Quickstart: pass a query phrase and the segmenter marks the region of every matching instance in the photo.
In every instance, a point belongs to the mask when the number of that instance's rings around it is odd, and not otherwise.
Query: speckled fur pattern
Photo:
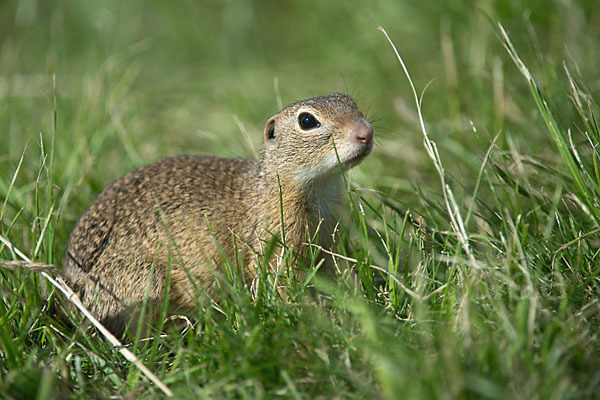
[[[164,159],[131,172],[110,185],[94,200],[78,221],[70,237],[65,257],[63,274],[84,302],[90,306],[94,314],[113,332],[120,334],[143,301],[153,267],[154,272],[149,291],[148,301],[150,305],[160,305],[165,295],[167,267],[171,266],[169,304],[172,309],[193,312],[201,301],[199,292],[216,299],[215,274],[224,257],[241,260],[248,282],[255,277],[254,263],[265,242],[285,232],[285,245],[301,257],[306,251],[307,234],[314,234],[318,226],[321,245],[328,248],[336,221],[333,210],[339,203],[342,184],[340,166],[348,168],[360,162],[371,151],[372,143],[359,144],[351,136],[356,129],[372,129],[351,98],[342,94],[332,94],[294,103],[271,118],[266,124],[263,157],[259,160],[235,159],[189,156]],[[305,111],[314,115],[320,123],[319,127],[306,131],[299,127],[298,116]],[[283,230],[281,224],[281,210],[283,210]],[[237,244],[234,250],[233,237]]]

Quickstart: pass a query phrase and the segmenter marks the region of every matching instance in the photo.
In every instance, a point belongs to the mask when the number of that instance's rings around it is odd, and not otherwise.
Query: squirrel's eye
[[[301,113],[298,118],[299,126],[304,130],[309,130],[320,126],[321,124],[320,123],[312,114],[308,113]]]

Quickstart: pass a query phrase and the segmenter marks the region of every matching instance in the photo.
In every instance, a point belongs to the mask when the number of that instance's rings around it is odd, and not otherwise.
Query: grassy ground
[[[352,268],[335,282],[313,281],[329,299],[317,307],[299,284],[291,288],[289,302],[274,296],[267,281],[253,301],[247,289],[236,286],[218,307],[199,312],[195,328],[136,344],[130,349],[180,398],[528,398],[595,398],[600,391],[600,203],[598,100],[600,93],[600,7],[593,1],[392,1],[300,2],[284,5],[276,1],[133,1],[59,2],[16,0],[0,4],[0,234],[36,261],[60,265],[68,234],[79,215],[105,185],[131,169],[165,156],[186,153],[257,157],[265,121],[284,103],[334,91],[350,92],[375,125],[377,141],[372,155],[351,173],[350,210],[335,251],[358,262],[340,262],[341,269]],[[101,337],[83,330],[69,331],[54,319],[37,284],[41,278],[37,272],[0,270],[0,398],[51,398],[158,397],[163,394]],[[430,142],[425,145],[409,83],[378,25],[385,26],[405,61],[422,101],[422,113]],[[0,246],[0,259],[17,259],[13,250]],[[498,21],[506,28],[514,49],[502,37]],[[438,151],[433,160],[426,149]]]

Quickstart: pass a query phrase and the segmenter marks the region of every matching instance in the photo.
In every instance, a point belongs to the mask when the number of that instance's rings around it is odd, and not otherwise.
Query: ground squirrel
[[[264,128],[264,149],[260,160],[184,156],[163,159],[129,173],[107,187],[91,204],[80,218],[70,236],[64,262],[63,275],[100,321],[115,333],[121,334],[144,298],[152,265],[155,269],[148,296],[148,304],[163,304],[167,265],[171,266],[169,305],[176,310],[193,311],[198,303],[195,294],[199,290],[210,295],[215,292],[215,268],[225,256],[232,260],[241,260],[249,281],[255,276],[254,263],[265,242],[284,231],[284,245],[299,255],[306,251],[307,233],[314,234],[318,228],[321,245],[328,248],[336,221],[331,210],[341,197],[343,183],[340,166],[347,169],[357,164],[372,151],[373,129],[349,95],[330,94],[291,104],[269,119]]]

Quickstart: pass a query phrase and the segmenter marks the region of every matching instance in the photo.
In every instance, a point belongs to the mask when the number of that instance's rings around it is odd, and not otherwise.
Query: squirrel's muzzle
[[[352,131],[352,139],[356,142],[368,146],[371,144],[374,132],[372,125],[364,119],[362,119],[356,124]]]

